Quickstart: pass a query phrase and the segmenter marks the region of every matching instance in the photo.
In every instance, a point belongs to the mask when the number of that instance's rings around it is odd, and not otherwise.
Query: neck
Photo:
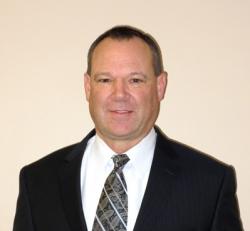
[[[116,153],[120,154],[124,153],[129,150],[129,149],[133,147],[138,143],[140,142],[140,140],[132,141],[134,142],[122,141],[117,141],[111,140],[113,141],[105,139],[104,138],[104,142]]]
[[[133,147],[141,141],[148,133],[143,136],[139,137],[135,139],[127,138],[128,139],[122,138],[115,138],[113,137],[111,138],[103,136],[102,134],[97,131],[97,135],[111,148],[114,152],[120,154],[124,153]]]

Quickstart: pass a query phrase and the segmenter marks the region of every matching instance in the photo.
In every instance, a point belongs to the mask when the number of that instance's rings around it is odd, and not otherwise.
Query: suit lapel
[[[94,131],[92,131],[81,143],[77,144],[73,151],[68,154],[65,159],[61,169],[59,175],[61,186],[61,194],[63,207],[69,224],[72,231],[87,231],[86,223],[85,220],[82,207],[81,195],[80,180],[80,176],[82,157],[88,141],[90,137],[94,135]]]
[[[176,175],[179,170],[177,156],[174,151],[172,151],[170,146],[167,140],[156,127],[157,137],[155,152],[148,181],[146,189],[141,206],[137,219],[135,226],[134,231],[147,230],[157,230],[157,224],[159,225],[160,214],[166,212],[166,208],[168,207],[169,196],[172,191],[172,187],[175,181]]]

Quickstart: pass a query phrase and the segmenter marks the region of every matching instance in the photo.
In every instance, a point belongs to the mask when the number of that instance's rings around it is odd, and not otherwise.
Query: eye
[[[128,81],[133,84],[138,84],[143,83],[146,81],[144,79],[140,78],[132,78]]]
[[[112,82],[113,80],[112,76],[109,75],[111,74],[105,73],[98,73],[94,75],[93,76],[94,81],[98,84],[107,84]]]
[[[147,80],[147,76],[145,74],[138,72],[132,72],[130,75],[128,80],[130,84],[138,86],[136,85],[140,85],[146,82]]]
[[[96,79],[96,82],[101,83],[109,83],[113,80],[110,78],[104,77],[106,78],[100,78]]]
[[[103,78],[105,79],[99,79],[98,82],[106,83],[111,82],[111,80],[107,78]]]

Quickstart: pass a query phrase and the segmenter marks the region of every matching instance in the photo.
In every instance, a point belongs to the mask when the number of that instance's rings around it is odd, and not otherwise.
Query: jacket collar
[[[96,133],[93,129],[83,140],[83,141],[78,144],[76,144],[74,149],[70,153],[65,156],[64,162],[61,168],[59,173],[59,177],[61,189],[61,195],[63,207],[65,212],[66,218],[72,231],[87,231],[87,228],[82,207],[81,195],[80,180],[80,175],[82,158],[89,139]]]
[[[154,156],[147,185],[138,216],[135,224],[134,231],[149,230],[149,227],[156,228],[158,222],[157,218],[159,214],[165,211],[168,206],[170,198],[171,193],[179,173],[180,169],[178,155],[172,148],[171,143],[164,133],[162,133],[158,127],[154,127],[157,133],[156,147],[155,148]]]

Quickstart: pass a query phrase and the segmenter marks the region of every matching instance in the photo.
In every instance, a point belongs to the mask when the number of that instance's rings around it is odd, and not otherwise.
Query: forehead
[[[135,65],[140,66],[150,66],[150,70],[152,67],[152,55],[151,51],[149,47],[141,38],[134,37],[130,39],[118,39],[106,38],[98,44],[93,53],[92,58],[92,68],[103,66],[112,65],[112,67],[117,66]]]
[[[140,54],[147,55],[151,56],[151,51],[148,45],[142,39],[135,37],[128,39],[116,39],[110,38],[108,37],[101,41],[96,47],[93,52],[92,59],[96,58],[96,56],[101,55],[109,54],[111,53],[116,54],[114,53],[121,54],[125,53],[129,54],[130,53],[131,55],[136,54]]]

